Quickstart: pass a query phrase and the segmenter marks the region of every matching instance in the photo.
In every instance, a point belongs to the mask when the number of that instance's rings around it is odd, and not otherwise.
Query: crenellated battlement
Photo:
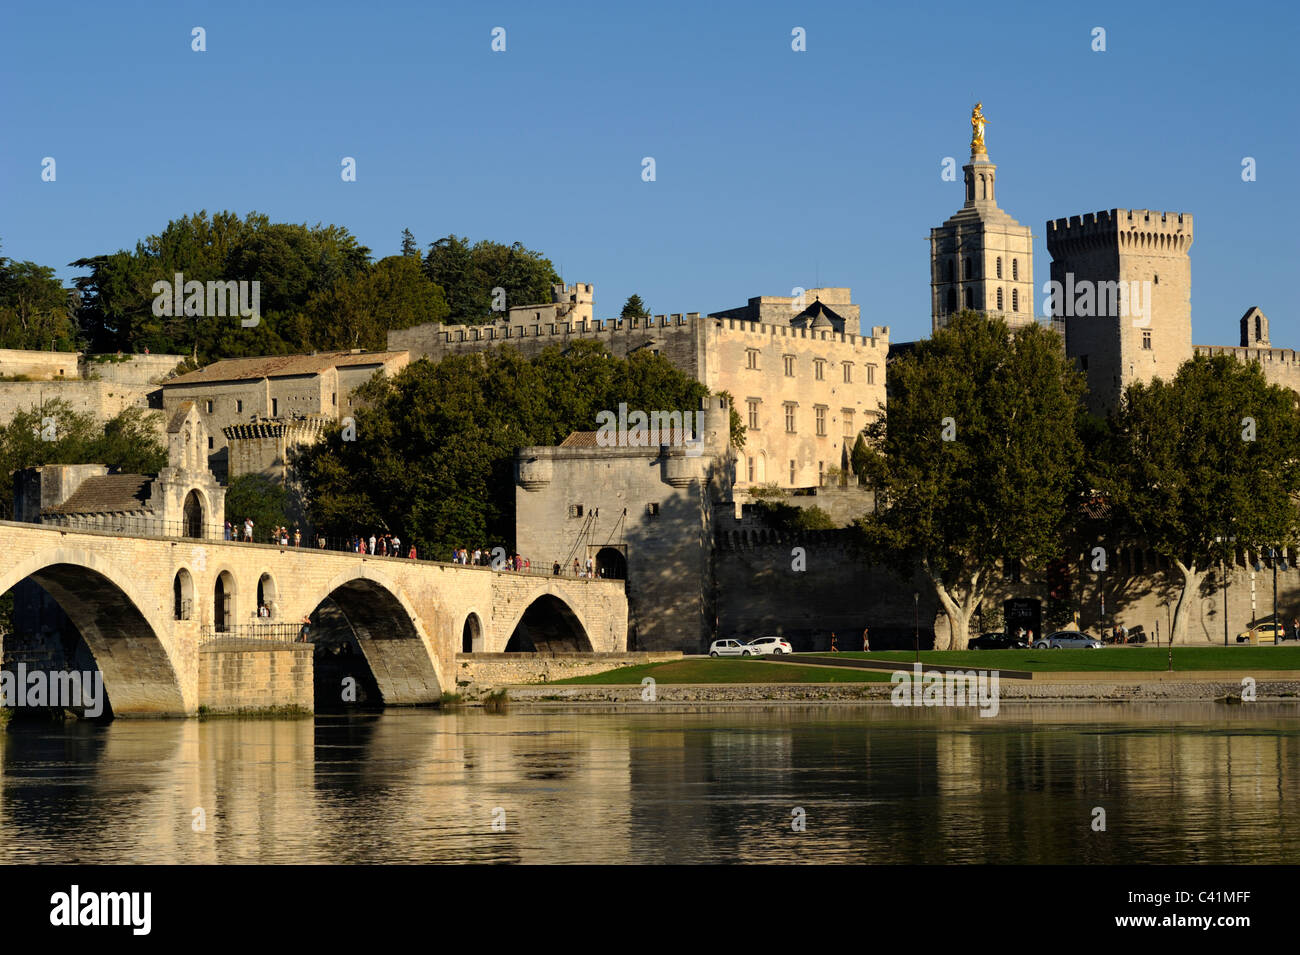
[[[888,347],[889,326],[872,326],[872,335],[858,335],[813,328],[801,328],[789,325],[760,323],[730,318],[714,318],[715,328],[725,331],[734,331],[745,335],[770,339],[783,338],[796,338],[815,341],[819,340],[864,348]]]
[[[1152,254],[1164,253],[1181,254],[1189,248],[1193,239],[1193,217],[1191,213],[1121,209],[1117,208],[1047,221],[1046,242],[1053,255],[1102,246],[1117,246],[1123,250]]]

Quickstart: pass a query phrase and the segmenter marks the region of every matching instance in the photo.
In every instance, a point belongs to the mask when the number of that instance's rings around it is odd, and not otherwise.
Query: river
[[[966,710],[902,710],[887,706],[746,707],[714,712],[547,712],[519,707],[500,716],[476,710],[410,710],[298,720],[118,721],[108,724],[12,724],[0,737],[0,862],[183,863],[519,862],[524,863],[790,862],[955,863],[1291,862],[1300,857],[1300,709],[1292,705],[1005,705],[992,720]]]

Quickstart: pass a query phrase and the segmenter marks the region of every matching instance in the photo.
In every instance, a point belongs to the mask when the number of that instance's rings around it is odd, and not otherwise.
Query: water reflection
[[[866,707],[748,708],[716,713],[633,713],[622,715],[406,711],[285,721],[118,721],[107,726],[15,726],[0,738],[0,861],[121,862],[913,862],[1282,862],[1300,856],[1300,797],[1296,793],[1300,724],[1294,706],[1013,706],[1005,705],[998,719],[981,719],[974,712]],[[802,833],[790,827],[796,808],[807,817]],[[1106,831],[1092,828],[1098,806],[1105,812]],[[202,809],[205,829],[195,831],[196,809]]]

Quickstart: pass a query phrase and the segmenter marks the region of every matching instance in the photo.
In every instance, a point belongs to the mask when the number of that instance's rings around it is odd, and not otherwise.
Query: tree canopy
[[[1295,393],[1267,382],[1259,366],[1220,355],[1198,356],[1183,364],[1172,380],[1134,383],[1127,388],[1094,472],[1095,483],[1107,496],[1121,530],[1169,560],[1184,578],[1173,621],[1173,639],[1185,640],[1195,592],[1209,565],[1238,549],[1259,551],[1296,543],[1300,522],[1295,499],[1300,491],[1300,414]]]
[[[341,537],[358,530],[395,532],[431,556],[445,557],[455,546],[506,545],[514,538],[514,449],[523,446],[556,444],[572,431],[597,429],[596,414],[626,401],[631,408],[696,411],[707,390],[671,366],[664,357],[640,353],[628,359],[615,359],[596,341],[576,341],[564,352],[553,346],[531,361],[509,347],[449,356],[436,363],[418,360],[390,380],[379,376],[359,389],[355,441],[336,433],[296,454],[293,465],[317,530]]]
[[[452,234],[432,242],[424,263],[426,274],[431,281],[443,289],[449,310],[446,321],[456,324],[488,323],[501,314],[492,312],[494,303],[493,288],[505,289],[505,307],[551,302],[552,285],[560,284],[560,279],[549,259],[517,242],[509,245],[483,239],[470,246],[468,239]]]
[[[69,301],[69,292],[56,277],[53,268],[28,261],[16,261],[0,256],[0,348],[72,351],[77,349],[77,327],[73,319]]]
[[[984,596],[994,569],[1004,560],[1015,560],[1028,569],[1060,556],[1081,478],[1082,456],[1076,430],[1084,383],[1065,355],[1059,336],[1036,323],[1011,332],[1004,321],[965,311],[891,365],[888,414],[868,427],[866,454],[856,462],[881,497],[881,510],[859,521],[871,552],[909,579],[918,569],[930,580],[949,619],[952,649],[966,648],[969,618]]]

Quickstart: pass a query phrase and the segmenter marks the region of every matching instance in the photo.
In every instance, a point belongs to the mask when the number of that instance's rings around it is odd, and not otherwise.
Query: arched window
[[[1001,279],[1002,277],[1002,261],[1001,257],[997,257],[996,262],[996,278]]]
[[[968,257],[963,260],[963,279],[968,281],[971,277],[971,261]]]
[[[952,283],[955,279],[955,260],[949,259],[947,263],[947,281]]]
[[[973,292],[971,288],[966,288],[964,291],[964,303],[966,309],[973,309]]]
[[[1013,289],[1011,294],[1012,310],[1014,312],[1018,312],[1018,289]]]
[[[957,311],[957,293],[955,288],[949,288],[947,294],[946,311],[950,313]]]
[[[997,302],[997,310],[1002,312],[1003,308],[1003,289],[999,287],[996,294]]]
[[[1012,263],[1012,280],[1017,282],[1018,278],[1018,259],[1013,258]]]

